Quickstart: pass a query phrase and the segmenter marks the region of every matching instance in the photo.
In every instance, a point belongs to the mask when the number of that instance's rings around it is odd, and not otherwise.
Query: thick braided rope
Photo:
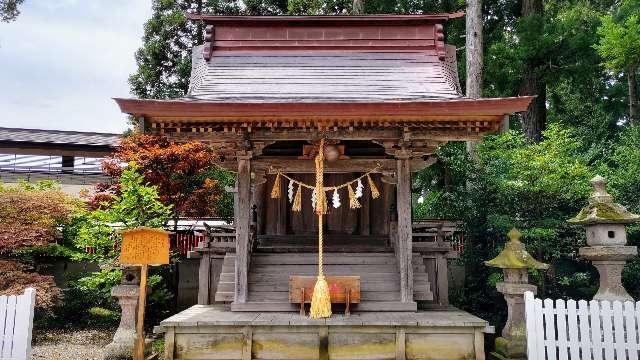
[[[318,257],[319,255],[318,262],[318,277],[323,277],[323,229],[322,231],[323,223],[323,215],[319,213],[318,217],[319,231],[319,238],[318,242],[319,250]]]
[[[326,209],[324,209],[325,205],[325,198],[326,194],[324,191],[323,177],[324,169],[324,139],[321,139],[318,149],[318,153],[315,160],[316,170],[316,212],[318,216],[318,244],[319,248],[318,259],[318,277],[323,277],[323,215]]]

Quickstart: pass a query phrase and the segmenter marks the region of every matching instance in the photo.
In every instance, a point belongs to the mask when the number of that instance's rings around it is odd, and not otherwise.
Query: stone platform
[[[458,359],[484,359],[484,331],[489,327],[487,322],[466,312],[455,309],[417,312],[371,312],[353,313],[348,317],[338,313],[328,319],[314,320],[296,313],[254,312],[231,312],[225,307],[196,305],[163,321],[156,331],[165,332],[165,359],[223,359],[227,360],[274,359],[332,359],[339,360],[420,359],[441,360]]]

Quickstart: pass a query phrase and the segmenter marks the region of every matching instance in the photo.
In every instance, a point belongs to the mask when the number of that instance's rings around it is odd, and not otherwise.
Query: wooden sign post
[[[136,326],[137,337],[135,342],[134,355],[134,360],[144,360],[144,316],[146,301],[147,275],[149,265],[160,265],[169,263],[169,233],[160,229],[141,227],[122,231],[123,239],[121,249],[120,264],[127,265],[141,266],[140,288],[137,319]]]

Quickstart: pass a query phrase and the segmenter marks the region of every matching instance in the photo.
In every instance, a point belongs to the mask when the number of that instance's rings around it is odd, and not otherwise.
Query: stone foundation
[[[366,360],[395,359],[425,360],[484,359],[484,331],[488,325],[485,321],[461,311],[435,311],[412,313],[368,313],[352,314],[349,318],[338,314],[327,320],[313,320],[292,313],[234,313],[215,310],[210,307],[195,306],[165,321],[160,325],[165,334],[165,359],[223,359],[227,360],[274,359],[284,360],[289,359],[304,360],[326,359],[345,360],[361,359]]]

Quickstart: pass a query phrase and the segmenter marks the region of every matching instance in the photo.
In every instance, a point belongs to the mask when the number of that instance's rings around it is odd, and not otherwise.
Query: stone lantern
[[[612,198],[606,191],[606,180],[600,176],[596,176],[591,181],[594,191],[589,199],[589,203],[573,218],[568,222],[583,225],[586,230],[587,246],[579,249],[579,254],[590,261],[598,269],[600,277],[600,285],[598,291],[594,297],[595,300],[614,300],[625,301],[633,299],[622,286],[621,275],[624,266],[627,260],[637,255],[637,248],[633,246],[626,246],[626,232],[625,225],[639,221],[640,217],[627,211],[622,205],[615,203]]]
[[[139,275],[139,269],[132,267],[124,267],[121,284],[112,288],[112,296],[117,298],[122,310],[120,323],[112,341],[104,349],[103,360],[116,360],[131,359],[133,354],[136,332],[136,315],[139,293],[139,286],[140,282]]]
[[[525,316],[524,295],[525,291],[537,292],[536,286],[528,283],[528,269],[547,269],[548,265],[535,260],[526,250],[524,244],[520,241],[521,233],[515,228],[508,233],[509,240],[500,254],[492,260],[484,262],[486,265],[503,269],[504,275],[504,281],[497,284],[497,290],[503,294],[507,303],[508,311],[508,319],[502,331],[502,336],[497,338],[495,342],[495,352],[491,354],[494,359],[526,359],[526,333]]]

